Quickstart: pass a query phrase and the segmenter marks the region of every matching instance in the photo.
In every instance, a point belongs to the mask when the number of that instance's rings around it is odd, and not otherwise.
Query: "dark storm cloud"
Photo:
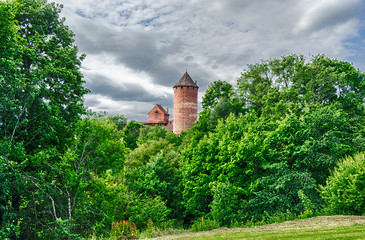
[[[86,82],[85,86],[91,90],[91,94],[99,94],[107,97],[115,101],[128,101],[149,102],[147,103],[153,102],[165,105],[170,105],[173,100],[172,92],[168,95],[160,96],[162,95],[153,95],[141,85],[132,83],[120,83],[112,80],[107,77],[100,74],[92,74],[90,73],[86,75]]]
[[[361,11],[363,3],[357,0],[352,0],[344,1],[334,0],[332,1],[328,1],[321,4],[314,5],[314,6],[306,11],[298,25],[300,29],[306,33],[319,31],[325,28],[330,28],[339,24],[344,23],[352,19],[355,19]]]
[[[192,55],[184,61],[179,61],[173,57],[186,58],[182,55],[182,50],[185,45],[181,40],[168,41],[164,41],[165,37],[164,34],[158,34],[153,32],[143,31],[138,31],[126,29],[120,32],[111,29],[94,22],[89,19],[81,19],[77,25],[77,30],[76,41],[80,43],[80,52],[85,52],[91,55],[99,55],[106,54],[114,57],[116,65],[123,65],[137,72],[144,72],[148,74],[154,83],[168,87],[173,86],[180,78],[186,70],[197,73],[194,78],[199,81],[202,88],[205,88],[211,81],[218,80],[215,74],[206,70],[194,62]]]
[[[136,119],[140,118],[156,103],[172,107],[172,87],[187,70],[194,81],[198,81],[199,97],[202,97],[209,84],[217,79],[234,83],[248,64],[254,64],[264,59],[275,58],[290,54],[324,54],[328,57],[342,59],[354,59],[360,67],[364,59],[363,36],[356,42],[350,42],[358,34],[364,23],[363,13],[364,0],[301,0],[293,1],[271,0],[173,0],[169,1],[159,0],[80,0],[76,1],[66,0],[58,0],[64,3],[67,22],[75,33],[77,45],[82,53],[86,53],[87,57],[83,65],[83,71],[88,86],[94,95],[87,99],[87,105],[93,105],[95,109],[126,113]]]

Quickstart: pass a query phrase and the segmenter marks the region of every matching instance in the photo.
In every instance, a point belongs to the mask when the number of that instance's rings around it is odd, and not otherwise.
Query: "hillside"
[[[193,237],[210,236],[218,234],[240,232],[248,232],[271,231],[289,230],[298,229],[309,229],[328,228],[365,224],[365,216],[346,216],[338,215],[336,216],[324,216],[316,217],[308,219],[300,220],[288,221],[281,223],[277,223],[249,228],[222,228],[209,231],[193,233],[190,232],[179,235],[173,235],[156,238],[153,238],[153,240],[184,239],[188,239]]]

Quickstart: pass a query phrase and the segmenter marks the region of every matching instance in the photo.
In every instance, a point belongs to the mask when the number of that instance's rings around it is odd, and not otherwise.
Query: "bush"
[[[226,183],[219,182],[212,188],[213,194],[213,200],[210,205],[211,209],[210,213],[213,218],[218,221],[220,225],[229,226],[232,222],[236,222],[241,220],[243,220],[239,218],[243,215],[240,212],[241,207],[242,209],[243,200],[240,199],[240,195],[242,195],[242,189],[239,188],[228,182]]]
[[[365,214],[365,153],[364,152],[354,155],[353,157],[349,156],[338,162],[338,165],[330,175],[326,182],[326,186],[320,186],[321,196],[325,202],[325,211],[330,214],[350,214],[361,215]]]
[[[142,230],[148,228],[148,222],[151,221],[157,226],[159,226],[168,220],[168,217],[171,211],[170,209],[166,207],[165,202],[161,200],[159,196],[152,198],[145,196],[139,196],[134,199],[130,206],[129,210],[130,220],[134,222],[137,226],[137,228]]]

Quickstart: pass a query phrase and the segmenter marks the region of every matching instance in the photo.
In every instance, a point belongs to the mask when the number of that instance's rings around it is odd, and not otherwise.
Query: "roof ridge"
[[[168,114],[168,113],[160,104],[156,104],[156,105],[164,114]]]

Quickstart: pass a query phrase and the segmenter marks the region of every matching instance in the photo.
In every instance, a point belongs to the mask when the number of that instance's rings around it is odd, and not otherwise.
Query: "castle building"
[[[166,111],[161,105],[157,104],[153,107],[153,108],[148,114],[148,122],[153,124],[164,123],[168,122],[169,120],[169,116],[170,116],[168,112],[168,107]]]
[[[148,125],[158,125],[165,126],[166,130],[172,131],[177,134],[181,134],[181,131],[186,131],[193,123],[197,121],[198,88],[197,83],[193,81],[186,71],[181,78],[173,88],[174,90],[174,104],[173,121],[170,121],[169,118],[168,107],[166,111],[160,104],[156,104],[148,114],[148,122],[144,122],[141,124]]]
[[[140,122],[141,124],[146,125],[156,125],[165,126],[166,130],[171,131],[173,130],[172,121],[169,120],[170,113],[169,115],[168,111],[168,107],[166,111],[161,105],[157,104],[156,104],[148,114],[148,122]]]
[[[174,91],[174,111],[173,128],[173,132],[177,134],[181,134],[181,131],[186,131],[193,123],[197,121],[197,113],[198,93],[198,89],[197,82],[193,81],[186,71],[184,74],[175,86],[173,87]]]

